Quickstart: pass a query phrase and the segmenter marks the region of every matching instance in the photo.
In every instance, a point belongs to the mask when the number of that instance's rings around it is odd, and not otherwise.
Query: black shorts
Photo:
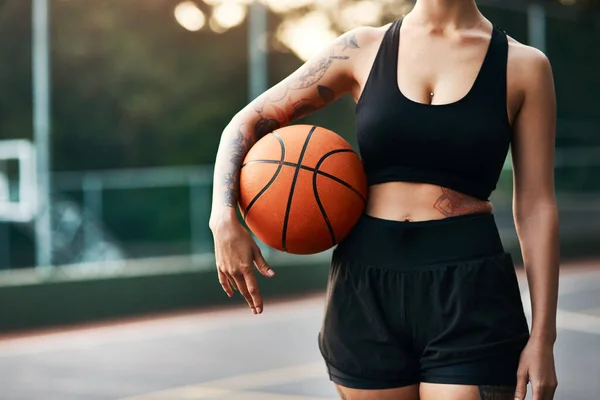
[[[519,357],[530,336],[513,263],[509,254],[504,251],[492,214],[454,217],[436,221],[413,222],[388,221],[364,215],[348,237],[334,250],[330,273],[324,322],[319,337],[319,346],[328,368],[331,380],[341,386],[359,389],[381,389],[401,387],[421,382],[474,385],[515,385]]]

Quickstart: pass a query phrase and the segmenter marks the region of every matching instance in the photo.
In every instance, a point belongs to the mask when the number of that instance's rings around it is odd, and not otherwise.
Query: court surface
[[[178,400],[203,399],[252,400],[336,400],[335,392],[327,378],[317,347],[317,336],[323,312],[323,294],[297,300],[266,304],[264,315],[254,317],[247,308],[222,309],[57,331],[0,338],[0,399],[5,400]],[[559,389],[556,400],[595,400],[600,398],[600,261],[563,269],[558,320],[559,334],[555,352],[559,379]],[[529,304],[525,283],[521,281],[525,304]]]

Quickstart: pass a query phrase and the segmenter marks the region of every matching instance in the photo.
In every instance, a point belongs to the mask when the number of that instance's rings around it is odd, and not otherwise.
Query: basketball
[[[360,158],[347,141],[334,132],[317,126],[293,125],[275,131],[260,139],[249,151],[243,163],[240,174],[240,186],[239,205],[241,213],[249,229],[265,244],[275,249],[293,254],[315,254],[329,249],[344,239],[356,223],[365,209],[367,194],[367,181]]]

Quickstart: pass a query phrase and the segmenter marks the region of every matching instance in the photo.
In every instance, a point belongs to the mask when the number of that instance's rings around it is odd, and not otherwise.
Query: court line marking
[[[200,399],[204,399],[208,398],[215,399],[221,398],[235,394],[237,394],[236,391],[219,388],[205,387],[200,388],[192,387],[182,387],[178,389],[175,388],[170,390],[165,391],[153,392],[141,395],[137,395],[132,397],[121,398],[118,400],[179,400]]]
[[[591,334],[600,335],[600,317],[588,314],[583,311],[577,312],[569,311],[557,308],[557,329],[567,330]],[[598,290],[600,289],[600,271],[594,270],[575,274],[575,273],[562,276],[559,288],[559,304],[560,302],[560,296]],[[532,315],[532,311],[530,299],[530,294],[525,277],[521,280],[522,288],[521,293],[525,312],[530,319]]]
[[[320,397],[310,397],[306,396],[285,394],[277,393],[255,392],[237,392],[236,395],[235,400],[335,400],[335,397],[328,398]]]
[[[272,304],[263,315],[253,316],[245,307],[238,309],[203,311],[189,315],[163,316],[150,320],[119,323],[113,325],[89,327],[62,332],[34,334],[23,337],[0,338],[0,358],[31,354],[35,354],[66,349],[84,349],[111,343],[123,343],[166,338],[172,338],[229,328],[273,324],[310,317],[322,312],[324,301],[324,294],[312,298],[288,301]],[[600,289],[600,271],[593,271],[568,275],[561,284],[561,295]],[[573,330],[596,334],[598,321],[588,314],[570,312],[566,314],[559,309],[558,314],[563,313],[560,327]],[[526,313],[531,313],[529,293],[524,276],[521,276],[523,303]],[[584,327],[584,321],[590,322],[591,327]]]
[[[582,311],[584,314],[593,316],[600,317],[600,307],[595,307],[597,308],[593,308],[587,309]]]
[[[209,399],[214,400],[219,399],[232,400],[230,399],[241,400],[335,400],[335,397],[320,397],[297,395],[277,393],[272,393],[256,391],[249,392],[226,390],[206,387],[199,391],[194,390],[181,394],[180,397],[175,397],[171,394],[167,396],[157,395],[151,394],[147,396],[135,397],[136,400],[194,400]],[[123,400],[129,399],[120,399]]]
[[[557,328],[572,330],[585,333],[600,335],[600,318],[592,315],[585,314],[562,310],[558,310],[557,317]]]
[[[559,295],[564,295],[584,292],[598,290],[600,289],[600,271],[590,271],[583,273],[575,274],[565,274],[561,273],[559,291]]]
[[[73,331],[48,333],[21,337],[0,339],[0,358],[34,354],[67,349],[85,349],[113,343],[126,343],[168,338],[175,338],[179,336],[186,336],[225,329],[263,325],[276,324],[288,321],[314,317],[316,312],[322,313],[324,302],[324,295],[320,297],[275,304],[269,307],[268,311],[258,316],[254,315],[246,308],[231,310],[219,310],[208,313],[184,316],[166,317],[155,320],[125,323],[113,326],[92,327]]]
[[[598,335],[600,335],[600,317],[580,312],[567,311],[558,308],[557,312],[556,325],[557,329],[567,330]],[[523,301],[524,309],[526,315],[531,325],[532,310],[531,305],[528,301]]]
[[[210,381],[189,385],[174,388],[120,399],[121,400],[154,400],[163,399],[167,400],[180,399],[202,399],[212,396],[224,394],[232,394],[236,392],[304,381],[314,379],[319,379],[327,376],[327,371],[324,362],[316,362],[312,363],[278,368],[264,371],[242,374]],[[299,397],[299,399],[308,399],[305,397]],[[195,397],[185,397],[191,395]]]

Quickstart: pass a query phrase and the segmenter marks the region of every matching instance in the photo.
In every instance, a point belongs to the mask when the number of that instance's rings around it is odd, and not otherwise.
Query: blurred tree
[[[215,134],[208,130],[218,130],[225,125],[224,111],[242,107],[246,91],[244,46],[232,46],[225,43],[244,43],[244,31],[232,31],[228,37],[204,32],[189,32],[182,29],[173,17],[174,0],[157,0],[152,2],[134,1],[74,1],[55,3],[54,15],[55,21],[77,21],[69,24],[55,25],[53,42],[55,46],[54,79],[57,169],[86,168],[107,168],[169,164],[208,162],[205,148],[214,151]]]
[[[0,65],[0,103],[0,139],[13,138],[32,137],[32,96],[31,53],[30,49],[31,37],[30,19],[31,11],[30,2],[23,2],[7,1],[0,10],[0,37],[5,39],[0,41],[0,56],[3,61]]]
[[[52,2],[53,144],[55,168],[62,170],[204,163],[212,162],[221,131],[233,114],[245,104],[247,96],[247,69],[246,26],[242,24],[220,35],[206,27],[197,32],[187,31],[175,21],[174,8],[181,0],[126,0],[68,0]],[[0,134],[4,137],[31,136],[31,99],[30,2],[9,0],[1,14],[0,34],[11,39],[0,42],[0,54],[6,62],[0,64],[0,82],[5,89],[0,95]],[[272,53],[270,60],[270,80],[274,84],[302,63],[291,51],[284,28],[302,16],[326,15],[325,28],[336,34],[357,25],[384,23],[409,10],[412,1],[384,0],[373,2],[342,0],[335,2],[305,2],[303,7],[284,7],[284,0],[268,0],[276,13],[271,19]],[[593,116],[597,108],[596,101],[577,101],[585,89],[586,84],[568,85],[571,79],[597,79],[598,62],[596,34],[575,31],[571,22],[551,23],[549,54],[559,68],[572,75],[558,78],[561,91],[568,92],[568,100],[561,105],[561,112],[571,115]],[[353,119],[350,102],[346,101],[311,118],[310,122],[326,124],[351,139]],[[526,40],[525,14],[485,7],[485,13],[519,40]],[[212,8],[197,0],[196,5],[211,19]],[[579,0],[580,5],[597,5],[599,1]],[[582,60],[574,63],[572,56]]]

